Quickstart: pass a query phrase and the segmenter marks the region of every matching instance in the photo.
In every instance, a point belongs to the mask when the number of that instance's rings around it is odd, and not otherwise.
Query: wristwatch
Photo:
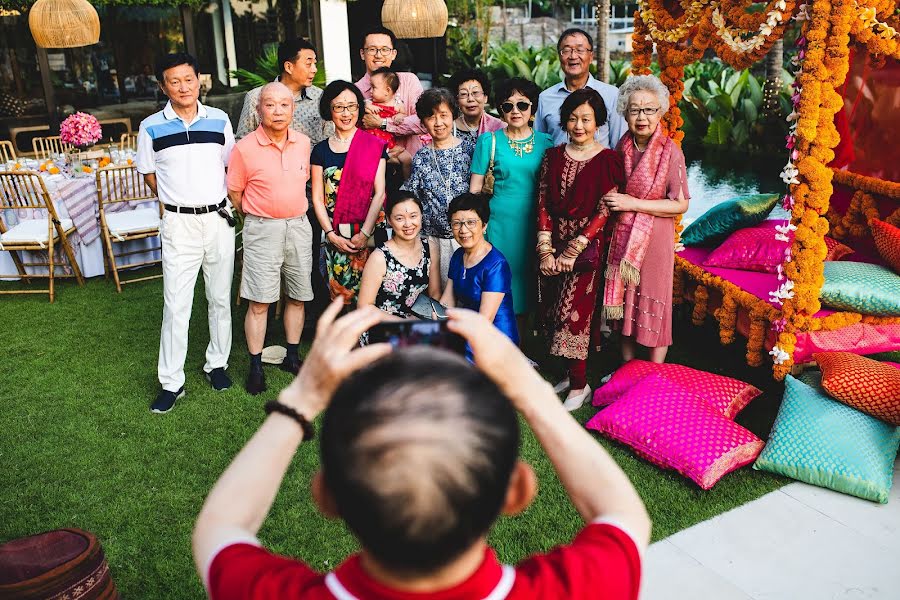
[[[386,118],[383,118],[381,124],[380,128],[383,130],[387,131],[387,124],[388,122]]]

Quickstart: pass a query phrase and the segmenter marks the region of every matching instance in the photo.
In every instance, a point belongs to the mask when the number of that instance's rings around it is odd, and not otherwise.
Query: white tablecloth
[[[104,253],[99,221],[99,208],[94,176],[72,178],[64,175],[45,175],[44,180],[58,214],[60,218],[72,218],[77,231],[68,238],[84,278],[104,275]],[[118,253],[152,248],[159,245],[159,238],[153,237],[114,244],[114,250]],[[118,258],[117,264],[121,266],[160,258],[160,250],[147,251]],[[9,252],[0,250],[0,273],[8,275],[18,272]],[[106,210],[132,210],[142,207],[156,207],[155,201],[124,203],[108,206]],[[27,252],[19,252],[24,262],[43,260]],[[4,214],[4,222],[10,227],[19,215]],[[28,267],[27,272],[39,272],[37,267]],[[67,265],[67,261],[63,260],[60,264]],[[46,273],[46,268],[41,270]]]

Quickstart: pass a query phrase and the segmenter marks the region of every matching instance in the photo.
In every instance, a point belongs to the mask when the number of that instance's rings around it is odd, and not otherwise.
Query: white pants
[[[158,377],[163,390],[178,391],[185,383],[184,367],[188,344],[188,332],[197,275],[202,266],[207,301],[210,342],[207,347],[204,371],[209,372],[216,368],[227,368],[232,339],[231,310],[231,289],[234,264],[235,230],[216,212],[199,215],[182,214],[165,211],[161,227],[164,304],[158,367]]]
[[[443,291],[447,285],[450,260],[454,253],[460,246],[453,237],[448,239],[432,236],[428,236],[429,245],[434,247],[437,251],[438,267],[441,277],[441,290]]]

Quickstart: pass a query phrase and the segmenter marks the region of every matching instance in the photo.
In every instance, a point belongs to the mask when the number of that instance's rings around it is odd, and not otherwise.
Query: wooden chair
[[[17,160],[17,155],[15,149],[15,147],[11,141],[5,140],[0,140],[0,163],[8,163],[6,162]]]
[[[127,133],[122,133],[119,144],[119,150],[122,151],[128,150],[135,151],[137,150],[137,140],[138,134],[133,132]]]
[[[154,237],[159,238],[162,213],[163,208],[157,197],[145,183],[142,175],[138,173],[134,165],[128,166],[112,166],[97,170],[96,183],[99,207],[101,234],[105,248],[107,276],[112,273],[117,291],[121,293],[123,285],[143,281],[161,278],[161,274],[134,278],[125,280],[120,274],[120,270],[146,266],[156,264],[161,264],[161,260],[149,260],[128,264],[120,264],[118,259],[128,256],[161,250],[161,241],[159,246],[123,252],[115,254],[114,245],[130,241]],[[154,201],[156,206],[119,211],[109,210],[114,204],[125,202],[145,202]]]
[[[72,151],[73,147],[62,142],[59,136],[47,136],[43,137],[36,137],[32,139],[32,144],[35,156],[39,160],[47,160],[51,158],[56,154],[68,153]]]
[[[50,302],[54,301],[54,283],[56,278],[74,277],[79,285],[83,285],[83,278],[68,237],[75,229],[72,220],[59,218],[43,180],[38,173],[32,171],[0,172],[0,250],[9,251],[17,268],[18,274],[0,274],[0,278],[18,277],[30,284],[32,278],[47,278],[49,282],[48,289],[0,290],[0,294],[25,294],[48,293]],[[55,252],[60,246],[72,270],[72,275],[56,275]],[[47,262],[24,262],[19,255],[21,251],[36,253],[47,253]],[[39,218],[22,217],[15,211],[25,211],[30,217],[35,209],[46,211],[46,215]],[[26,267],[47,267],[48,273],[27,273]],[[20,216],[13,225],[7,219],[14,215]]]

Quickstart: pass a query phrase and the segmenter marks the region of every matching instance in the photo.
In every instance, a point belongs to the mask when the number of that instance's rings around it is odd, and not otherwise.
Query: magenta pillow
[[[777,232],[775,227],[784,225],[785,221],[766,221],[759,225],[735,231],[718,247],[710,253],[704,261],[704,266],[772,273],[776,273],[778,265],[783,264],[785,252],[793,239],[793,231],[787,234],[788,241],[775,239]],[[827,250],[826,261],[836,261],[853,252],[852,249],[826,235],[825,239]]]
[[[692,480],[703,489],[709,489],[727,473],[753,462],[762,450],[764,442],[752,433],[721,414],[702,396],[702,390],[693,391],[661,375],[655,373],[645,377],[617,402],[601,410],[586,424],[587,428],[596,430],[631,447],[637,454],[663,469],[673,469]]]
[[[776,232],[773,226],[778,222],[766,222],[760,226],[741,229],[734,232],[718,247],[710,253],[704,262],[704,266],[775,273],[778,265],[783,263],[785,252],[790,245],[790,241],[780,241],[775,239]]]
[[[720,414],[729,419],[733,419],[748,403],[762,393],[758,388],[739,380],[694,369],[682,365],[667,363],[660,364],[635,359],[620,367],[606,384],[596,390],[593,399],[593,406],[600,406],[613,403],[619,400],[644,378],[652,374],[656,374],[680,384],[685,388],[695,390],[713,408]]]

